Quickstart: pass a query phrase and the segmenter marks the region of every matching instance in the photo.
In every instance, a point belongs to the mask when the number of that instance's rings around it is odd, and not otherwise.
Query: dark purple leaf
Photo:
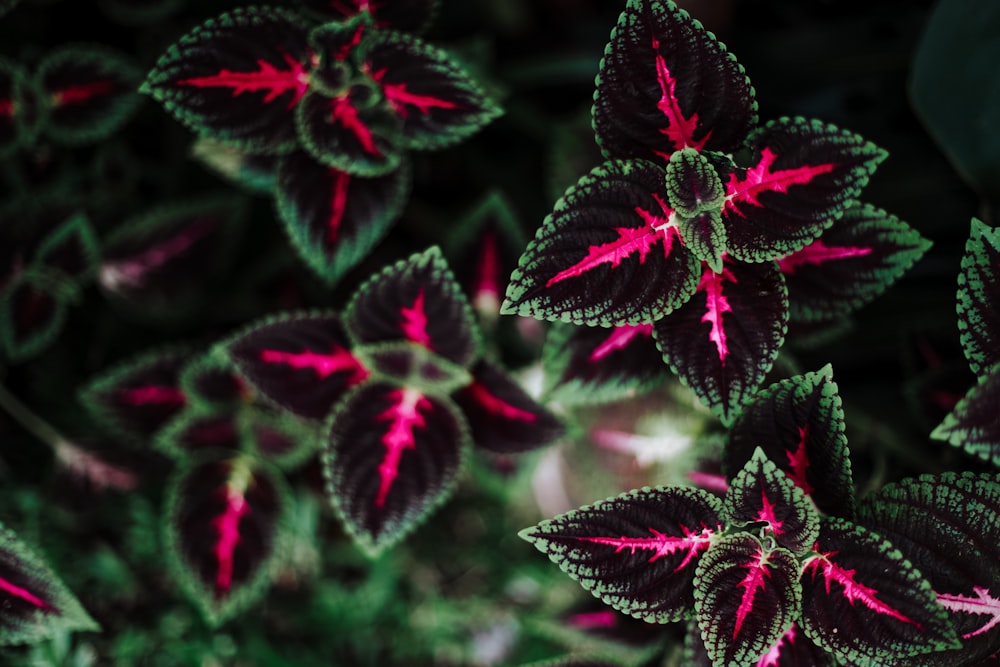
[[[724,536],[712,545],[698,563],[695,584],[695,607],[697,622],[708,653],[714,665],[749,665],[754,663],[787,631],[798,616],[801,593],[798,577],[799,565],[792,553],[782,548],[768,549],[754,536],[747,532]]]
[[[40,126],[37,105],[37,93],[31,85],[28,74],[22,66],[4,58],[0,58],[0,158],[4,158],[12,154],[19,147],[29,145],[33,142]]]
[[[648,323],[670,312],[688,300],[698,286],[698,259],[686,249],[673,221],[673,212],[667,204],[664,170],[652,162],[636,161],[608,162],[591,171],[563,196],[525,251],[511,277],[501,312],[557,321],[606,326]]]
[[[34,261],[44,267],[58,272],[76,286],[90,279],[96,267],[98,259],[98,241],[95,233],[86,216],[79,213],[73,216],[42,239],[35,254]]]
[[[37,285],[26,276],[7,287],[0,299],[0,342],[7,358],[16,362],[25,360],[39,354],[52,344],[62,330],[66,315],[66,306],[57,296],[52,294],[42,285]]]
[[[989,227],[977,219],[973,219],[969,238],[966,243],[958,285],[958,322],[963,350],[973,372],[978,376],[984,376],[1000,359],[1000,230]]]
[[[391,341],[408,341],[422,345],[447,360],[462,366],[468,366],[479,356],[481,342],[472,312],[439,248],[435,246],[386,268],[359,287],[345,310],[344,323],[352,338],[363,344]]]
[[[100,631],[99,627],[39,553],[22,541],[13,531],[0,524],[0,645],[35,643],[68,631]]]
[[[670,377],[670,372],[654,342],[652,335],[653,324],[626,325],[610,328],[558,324],[549,329],[543,350],[543,364],[546,375],[546,394],[551,400],[566,404],[581,404],[611,401],[647,391],[666,382]]]
[[[88,144],[103,140],[112,134],[130,117],[140,100],[136,90],[142,78],[137,66],[123,54],[100,45],[66,45],[48,54],[39,64],[35,73],[36,85],[46,105],[46,134],[57,142],[72,145]]]
[[[684,487],[660,487],[632,491],[610,499],[566,513],[522,531],[520,536],[532,543],[584,587],[615,609],[649,622],[666,623],[684,619],[694,608],[693,582],[696,564],[721,530],[721,500],[703,490]]]
[[[934,591],[918,570],[890,543],[876,534],[842,519],[823,519],[813,554],[805,559],[802,568],[802,627],[808,638],[847,664],[889,664],[933,651],[958,647],[957,637],[948,620],[946,610],[937,603]]]
[[[759,446],[743,468],[732,480],[724,502],[725,520],[728,525],[746,525],[748,530],[761,526],[761,535],[774,541],[778,546],[788,550],[793,554],[800,555],[812,549],[818,534],[819,526],[819,516],[803,491],[773,462],[769,460]]]
[[[298,415],[311,419],[322,419],[347,392],[368,378],[369,371],[351,350],[349,340],[339,317],[331,313],[311,312],[292,312],[272,317],[252,324],[234,335],[222,344],[237,367],[242,378],[271,402]]]
[[[868,496],[859,508],[859,519],[866,527],[891,541],[925,576],[936,593],[938,602],[948,609],[951,622],[962,640],[962,649],[924,657],[924,663],[943,667],[959,664],[975,664],[995,653],[1000,643],[1000,603],[997,599],[1000,588],[1000,480],[994,475],[967,472],[923,476],[884,486],[877,492]]]
[[[816,239],[853,203],[875,168],[887,154],[858,135],[819,122],[796,118],[780,118],[755,131],[749,141],[754,153],[750,168],[730,171],[726,185],[726,201],[723,211],[728,237],[728,251],[737,259],[752,262],[771,260],[795,252]]]
[[[458,280],[482,322],[492,324],[499,314],[505,283],[527,241],[512,203],[500,191],[492,191],[478,202],[461,218],[450,232],[446,253]]]
[[[389,28],[415,34],[423,32],[437,13],[440,0],[299,0],[304,7],[317,14],[330,19],[342,20],[356,16],[363,12],[367,12],[373,17],[376,27],[382,29]]]
[[[187,398],[180,386],[180,374],[191,355],[186,349],[172,348],[151,351],[128,359],[107,369],[87,382],[79,391],[80,399],[93,417],[108,429],[138,443],[149,443],[157,432],[187,405]]]
[[[168,490],[166,521],[167,562],[182,588],[200,608],[207,621],[214,627],[262,597],[269,580],[269,566],[279,554],[281,520],[286,511],[288,493],[281,478],[254,458],[242,454],[223,458],[202,458],[178,470]]]
[[[868,205],[854,205],[817,239],[799,250],[778,260],[780,268],[788,285],[791,320],[807,321],[827,320],[843,316],[875,299],[919,259],[930,246],[930,242],[895,216]]]
[[[467,72],[457,65],[453,56],[407,33],[387,30],[373,32],[362,45],[366,67],[372,77],[381,87],[386,99],[402,122],[402,146],[412,150],[440,149],[454,144],[472,135],[501,114],[501,108],[484,93]]]
[[[196,307],[205,297],[206,289],[213,279],[225,272],[235,244],[237,223],[246,210],[240,201],[229,198],[210,198],[163,206],[127,220],[108,236],[103,245],[104,254],[97,280],[101,288],[110,296],[128,306],[129,310],[152,317],[176,318]]]
[[[482,359],[475,365],[471,383],[454,394],[453,398],[465,415],[470,427],[473,441],[475,445],[500,454],[507,454],[528,451],[551,443],[563,435],[564,431],[561,421],[543,405],[537,402],[500,367]]]
[[[354,539],[365,551],[374,554],[400,540],[451,493],[469,441],[467,426],[459,411],[449,400],[423,393],[416,389],[373,380],[360,386],[343,399],[329,418],[323,464],[329,498]]]
[[[183,36],[162,55],[140,89],[158,101],[179,121],[201,136],[207,136],[251,152],[274,153],[288,152],[297,145],[292,109],[300,102],[309,85],[308,73],[316,63],[308,45],[309,22],[290,11],[275,7],[248,7],[237,9],[207,21]]]
[[[784,339],[788,314],[787,290],[775,262],[751,264],[727,260],[718,274],[704,265],[695,295],[687,303],[654,324],[654,337],[664,359],[674,371],[724,423],[731,423],[755,392],[771,367]]]
[[[594,109],[594,125],[598,141],[606,158],[638,158],[667,160],[674,151],[687,147],[729,153],[739,148],[757,121],[753,89],[741,66],[711,34],[676,5],[648,0],[631,0],[619,18],[603,58],[597,79]]]
[[[280,218],[291,241],[309,267],[324,281],[333,284],[368,255],[382,239],[399,216],[408,196],[412,178],[408,163],[402,163],[400,168],[383,176],[368,178],[358,177],[337,169],[319,164],[307,154],[298,151],[282,157],[278,165],[275,201]]]
[[[972,387],[938,426],[931,433],[932,438],[945,441],[964,450],[972,455],[1000,467],[1000,412],[996,409],[1000,401],[1000,366],[996,366],[980,378],[978,384]]]
[[[312,90],[305,95],[295,112],[295,124],[302,146],[309,155],[323,165],[358,176],[372,177],[385,175],[398,168],[402,159],[402,149],[399,119],[376,84],[365,79],[358,79],[330,96],[326,91]]]
[[[827,366],[816,372],[811,372],[778,382],[762,390],[737,419],[731,428],[723,459],[728,478],[732,480],[753,454],[757,447],[803,491],[811,496],[819,510],[827,514],[851,518],[854,514],[854,490],[841,401],[831,368]]]

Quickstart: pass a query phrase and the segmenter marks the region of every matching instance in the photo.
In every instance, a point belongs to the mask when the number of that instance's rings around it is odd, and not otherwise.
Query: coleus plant
[[[777,382],[756,395],[730,432],[723,457],[729,483],[723,498],[700,488],[684,486],[645,487],[544,521],[520,533],[594,595],[620,611],[652,623],[689,622],[686,655],[691,665],[855,664],[860,665],[967,664],[986,650],[996,650],[993,593],[997,582],[988,554],[969,556],[960,547],[978,521],[996,521],[998,482],[995,476],[951,476],[909,482],[867,502],[859,517],[853,501],[853,485],[839,396],[829,368]],[[955,548],[955,555],[925,538],[929,527]],[[966,631],[960,638],[953,625]],[[990,549],[988,538],[979,549]]]
[[[437,247],[393,264],[359,286],[342,314],[329,311],[290,312],[255,323],[220,344],[246,383],[279,408],[322,424],[320,439],[327,496],[350,534],[367,553],[378,553],[407,534],[450,494],[471,444],[498,455],[522,452],[547,444],[563,432],[558,419],[529,396],[499,365],[483,356],[479,330],[466,299]]]
[[[401,212],[411,185],[406,151],[443,149],[468,137],[500,114],[500,107],[486,95],[453,56],[406,31],[426,25],[437,3],[336,3],[307,3],[305,15],[283,7],[255,6],[236,9],[209,20],[182,37],[159,60],[141,87],[181,122],[202,136],[236,150],[232,159],[242,164],[241,153],[268,159],[277,210],[291,240],[308,266],[324,281],[333,283],[371,252]],[[243,168],[230,166],[228,172],[242,174]]]
[[[977,381],[931,434],[933,438],[945,441],[995,465],[1000,465],[1000,416],[996,411],[997,400],[1000,395],[1000,231],[974,218],[962,261],[958,282],[957,302],[958,322],[963,352]]]
[[[615,358],[598,352],[654,340],[664,361],[728,425],[763,381],[784,340],[790,315],[806,321],[833,319],[874,298],[924,252],[929,244],[905,224],[884,211],[855,201],[885,152],[852,132],[815,120],[782,117],[758,126],[754,91],[742,67],[715,37],[669,0],[630,0],[614,28],[597,76],[592,125],[605,162],[591,170],[559,200],[526,249],[510,279],[501,312],[589,326],[620,327],[600,342],[596,334],[580,333],[593,357]],[[564,380],[601,376],[601,370],[570,369]],[[656,381],[645,375],[631,387],[619,376],[611,379],[626,389]]]

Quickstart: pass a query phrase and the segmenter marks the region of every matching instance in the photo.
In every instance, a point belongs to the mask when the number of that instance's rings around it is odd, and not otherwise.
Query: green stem
[[[55,452],[59,452],[60,448],[70,444],[58,431],[32,411],[23,403],[7,390],[6,386],[0,385],[0,407],[24,428],[48,446]]]

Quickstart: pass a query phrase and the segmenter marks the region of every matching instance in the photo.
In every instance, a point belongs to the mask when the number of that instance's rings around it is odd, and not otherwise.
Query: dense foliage
[[[0,556],[0,662],[15,665],[463,665],[599,666],[992,665],[1000,649],[1000,259],[996,42],[1000,10],[984,0],[859,3],[637,0],[284,0],[248,5],[228,0],[0,0]]]

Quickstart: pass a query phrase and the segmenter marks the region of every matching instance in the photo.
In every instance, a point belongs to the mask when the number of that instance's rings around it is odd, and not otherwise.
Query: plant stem
[[[33,412],[23,403],[7,390],[6,386],[0,385],[0,407],[5,411],[26,430],[51,448],[54,452],[58,452],[60,448],[70,443],[53,427]]]

